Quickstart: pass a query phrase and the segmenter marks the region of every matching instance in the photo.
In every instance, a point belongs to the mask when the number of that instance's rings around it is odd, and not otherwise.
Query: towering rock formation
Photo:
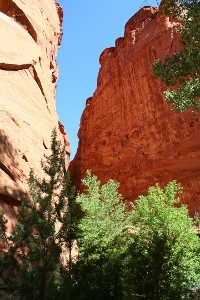
[[[110,178],[120,182],[121,186],[120,190],[126,200],[135,200],[139,194],[147,194],[147,188],[156,183],[163,185],[170,181],[175,179],[182,184],[184,191],[181,198],[183,202],[188,204],[192,214],[200,205],[200,112],[193,116],[190,111],[183,114],[172,112],[168,103],[164,100],[163,93],[165,86],[155,78],[152,72],[152,64],[156,59],[161,58],[168,53],[172,54],[180,49],[179,36],[176,30],[176,23],[160,14],[158,8],[145,6],[128,21],[125,27],[124,37],[118,38],[115,43],[115,47],[105,49],[100,56],[100,68],[97,81],[97,88],[92,97],[86,101],[86,106],[82,115],[80,124],[78,149],[75,157],[70,166],[72,178],[78,189],[82,189],[80,182],[88,168],[104,183]]]
[[[66,162],[68,165],[69,155],[69,142],[62,125],[58,121],[55,105],[55,90],[58,73],[56,61],[56,54],[60,45],[62,36],[62,19],[63,15],[61,7],[52,0],[0,0],[0,110],[0,199],[1,205],[8,216],[12,221],[13,213],[12,205],[16,206],[20,204],[20,197],[26,190],[26,179],[30,169],[33,168],[38,177],[41,175],[40,161],[44,153],[48,154],[52,129],[56,127],[61,139],[66,146],[67,155]]]

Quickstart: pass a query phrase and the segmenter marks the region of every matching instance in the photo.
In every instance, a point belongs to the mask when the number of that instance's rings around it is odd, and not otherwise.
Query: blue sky
[[[64,33],[61,47],[58,53],[57,58],[59,69],[59,74],[57,90],[57,111],[61,122],[62,122],[69,137],[71,146],[71,160],[74,157],[78,144],[77,134],[79,127],[81,115],[84,109],[86,100],[93,95],[96,88],[96,84],[99,67],[99,57],[102,51],[108,47],[114,46],[116,39],[124,34],[124,27],[126,23],[142,6],[147,5],[157,6],[158,0],[76,0],[56,0],[62,6],[64,13],[63,31]]]

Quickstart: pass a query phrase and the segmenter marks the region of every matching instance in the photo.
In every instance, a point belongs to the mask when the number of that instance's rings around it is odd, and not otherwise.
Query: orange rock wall
[[[182,184],[184,191],[181,198],[183,203],[188,203],[191,215],[200,205],[200,113],[193,115],[189,112],[183,113],[173,113],[170,109],[170,105],[164,100],[163,93],[165,86],[153,76],[151,64],[168,53],[172,54],[180,50],[179,37],[175,29],[176,23],[159,14],[158,8],[146,6],[134,15],[127,23],[125,27],[124,37],[118,38],[115,43],[115,47],[105,49],[100,56],[100,68],[97,81],[97,88],[92,97],[86,101],[86,105],[81,118],[79,134],[79,146],[75,157],[70,166],[71,177],[78,190],[82,190],[80,182],[85,175],[86,170],[90,169],[103,183],[112,178],[121,184],[120,191],[126,199],[131,201],[135,199],[141,194],[146,194],[148,187],[157,183],[162,186],[168,182],[175,179]]]
[[[20,197],[26,190],[26,179],[30,169],[32,167],[38,177],[42,176],[40,165],[41,159],[44,153],[48,155],[52,130],[55,126],[58,131],[58,135],[66,146],[66,163],[68,166],[69,160],[69,142],[66,134],[64,131],[62,124],[58,124],[58,118],[55,106],[55,93],[58,70],[56,62],[56,54],[60,46],[62,35],[62,19],[63,15],[61,7],[53,0],[0,0],[0,110],[0,199],[1,205],[11,220],[13,213],[12,209],[10,205],[20,205]]]

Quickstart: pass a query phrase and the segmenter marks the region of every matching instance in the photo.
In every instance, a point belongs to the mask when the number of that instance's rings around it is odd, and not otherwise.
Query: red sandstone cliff
[[[69,156],[69,141],[61,123],[58,124],[58,118],[55,106],[55,94],[56,82],[58,74],[57,66],[55,57],[60,45],[62,34],[62,8],[53,0],[28,0],[24,1],[18,0],[0,0],[0,110],[0,203],[10,220],[15,216],[11,205],[16,206],[20,204],[20,197],[26,190],[26,179],[30,169],[33,168],[38,177],[42,176],[41,172],[40,163],[44,153],[48,155],[51,133],[53,128],[56,127],[59,135],[66,147],[66,163],[68,166]]]
[[[136,13],[127,23],[125,27],[124,37],[118,38],[115,43],[115,47],[105,49],[100,56],[100,68],[97,81],[97,88],[92,97],[86,101],[86,106],[81,118],[79,134],[79,146],[75,157],[70,166],[71,176],[78,189],[81,189],[80,181],[85,175],[86,169],[91,169],[104,184],[110,177],[121,183],[120,191],[127,200],[135,200],[139,194],[146,194],[148,187],[157,183],[163,185],[174,179],[181,183],[184,189],[182,201],[188,204],[192,214],[200,205],[200,113],[193,115],[189,112],[183,114],[179,113],[173,113],[170,109],[170,105],[164,100],[163,93],[165,86],[153,76],[151,65],[154,61],[168,53],[172,54],[180,49],[179,38],[175,28],[176,24],[168,18],[160,15],[157,8],[146,6]]]

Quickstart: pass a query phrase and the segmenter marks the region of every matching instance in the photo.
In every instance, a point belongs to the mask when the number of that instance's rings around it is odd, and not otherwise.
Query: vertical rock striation
[[[52,129],[56,126],[59,136],[67,148],[66,164],[69,160],[69,142],[62,126],[58,122],[58,118],[55,106],[55,93],[58,70],[56,62],[56,54],[59,48],[62,37],[62,21],[63,15],[61,7],[53,0],[0,0],[0,113],[0,197],[1,205],[8,215],[11,220],[14,215],[11,205],[16,206],[20,204],[20,197],[26,190],[26,179],[30,169],[33,168],[37,176],[42,176],[41,172],[40,163],[44,153],[48,154]]]
[[[100,56],[100,68],[97,81],[97,88],[92,97],[88,99],[82,115],[78,134],[79,144],[76,155],[70,166],[71,176],[78,189],[81,190],[81,180],[85,175],[86,169],[91,169],[104,184],[110,177],[120,182],[121,186],[120,190],[125,198],[130,201],[136,199],[139,194],[146,194],[148,187],[157,183],[163,185],[170,181],[175,179],[183,185],[184,191],[181,198],[183,202],[188,204],[191,213],[200,206],[200,112],[193,116],[190,111],[183,114],[178,112],[172,113],[170,106],[164,99],[163,92],[166,88],[160,81],[155,78],[152,72],[152,63],[159,58],[163,58],[165,54],[172,54],[180,49],[179,36],[176,30],[176,23],[159,13],[159,9],[151,6],[145,6],[130,19],[125,26],[124,37],[118,38],[115,43],[115,47],[105,49]]]

